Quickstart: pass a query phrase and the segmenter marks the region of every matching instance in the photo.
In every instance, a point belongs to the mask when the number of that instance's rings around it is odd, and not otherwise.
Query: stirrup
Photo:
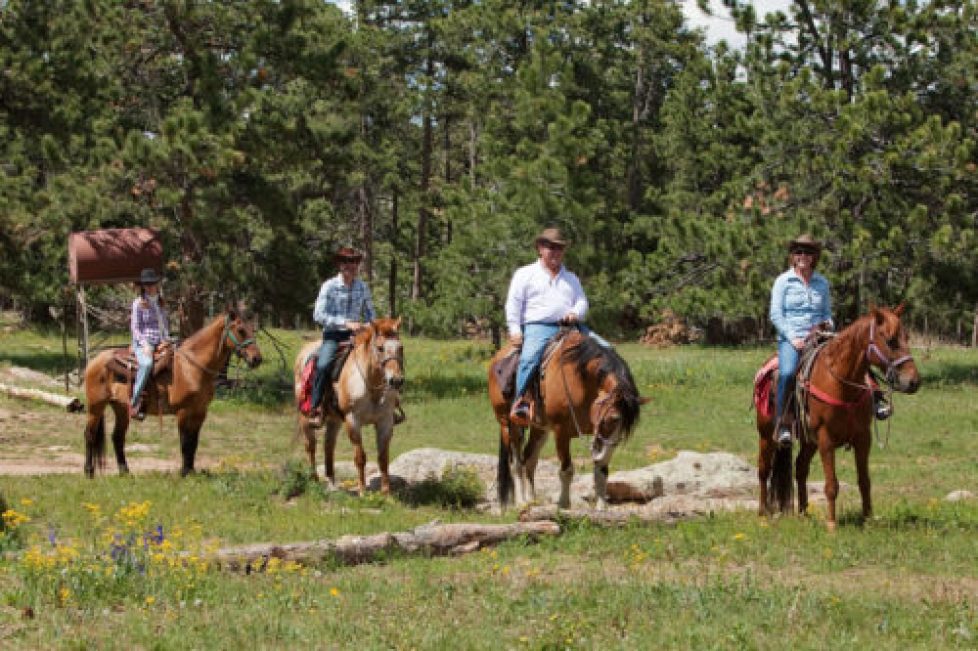
[[[509,415],[509,420],[512,425],[519,427],[525,427],[529,426],[530,416],[530,406],[527,400],[521,398],[512,408]]]
[[[145,418],[145,412],[143,400],[139,400],[137,404],[129,406],[129,414],[130,418],[139,421],[143,421]]]
[[[776,442],[778,445],[785,446],[790,446],[792,443],[792,435],[791,430],[788,426],[783,426],[778,429],[775,443]]]

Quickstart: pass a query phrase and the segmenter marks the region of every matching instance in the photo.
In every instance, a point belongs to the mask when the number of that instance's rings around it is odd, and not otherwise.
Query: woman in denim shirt
[[[781,444],[791,444],[791,429],[781,421],[788,390],[796,374],[800,355],[806,338],[815,326],[825,323],[832,329],[831,291],[827,279],[815,271],[822,247],[821,243],[808,234],[804,234],[789,242],[791,268],[783,273],[776,280],[771,293],[770,319],[777,331],[779,368],[776,407],[777,441]]]

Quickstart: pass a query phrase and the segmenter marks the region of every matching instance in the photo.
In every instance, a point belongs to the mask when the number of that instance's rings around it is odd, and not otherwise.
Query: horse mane
[[[587,335],[581,334],[578,342],[564,350],[561,356],[562,361],[573,364],[581,378],[587,378],[587,366],[596,359],[600,360],[597,380],[600,385],[609,374],[616,378],[617,384],[614,394],[617,398],[616,402],[622,417],[622,430],[626,438],[631,433],[638,421],[641,405],[639,392],[629,368],[625,362],[614,349],[601,346],[597,341]]]
[[[227,313],[221,313],[220,315],[216,316],[202,327],[189,336],[180,343],[180,347],[189,347],[194,345],[201,339],[203,338],[205,332],[217,322],[225,317]]]

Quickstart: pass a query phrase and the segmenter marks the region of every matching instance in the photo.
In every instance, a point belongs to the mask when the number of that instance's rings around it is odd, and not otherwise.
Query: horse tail
[[[788,446],[778,446],[774,455],[772,471],[769,479],[768,494],[769,508],[775,507],[780,511],[786,513],[791,511],[793,494],[792,493],[793,484],[792,479],[792,448]]]
[[[93,460],[97,468],[102,469],[105,465],[105,452],[106,446],[105,417],[103,413],[98,419],[94,426],[90,427],[90,431],[87,433],[86,442],[86,446],[92,453]]]
[[[503,507],[510,502],[514,491],[514,483],[510,467],[510,449],[506,437],[501,435],[499,441],[499,452],[497,470],[497,495],[500,506]]]

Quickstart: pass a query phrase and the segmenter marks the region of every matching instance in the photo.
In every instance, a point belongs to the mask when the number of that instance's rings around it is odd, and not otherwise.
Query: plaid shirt
[[[358,321],[367,322],[376,319],[369,288],[362,280],[355,278],[351,286],[347,287],[343,282],[341,273],[323,282],[316,302],[312,319],[323,326],[324,332],[329,332],[345,330],[345,322],[350,321]]]
[[[142,297],[138,297],[133,301],[131,317],[131,332],[134,347],[141,347],[147,344],[155,346],[159,344],[168,337],[168,322],[166,314],[158,305],[154,305],[147,300],[144,307],[144,301]]]

